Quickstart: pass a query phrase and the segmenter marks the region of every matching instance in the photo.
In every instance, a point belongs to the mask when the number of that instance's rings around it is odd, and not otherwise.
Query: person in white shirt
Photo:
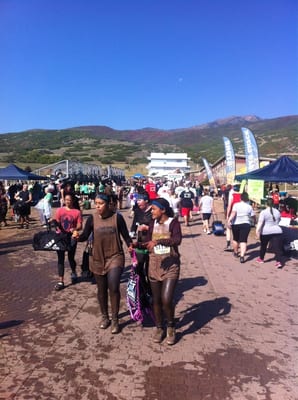
[[[211,232],[209,228],[209,223],[211,215],[215,213],[214,206],[214,202],[213,198],[209,195],[209,190],[205,189],[202,197],[200,198],[199,205],[200,212],[202,213],[203,227],[203,231],[209,235],[211,234]]]
[[[278,268],[282,268],[283,264],[282,263],[283,254],[282,245],[282,229],[279,224],[281,218],[280,213],[274,206],[272,198],[267,198],[267,208],[260,213],[258,222],[256,230],[256,235],[260,240],[261,244],[259,256],[256,261],[258,264],[264,263],[264,259],[269,241],[273,250],[275,254],[276,262],[275,266]]]
[[[240,263],[244,263],[244,258],[247,248],[247,241],[248,237],[251,227],[251,217],[255,218],[255,215],[252,206],[248,203],[249,199],[248,194],[245,192],[241,194],[241,201],[233,205],[232,211],[228,219],[228,225],[231,226],[233,235],[233,246],[234,256],[238,258],[238,251],[240,246]]]

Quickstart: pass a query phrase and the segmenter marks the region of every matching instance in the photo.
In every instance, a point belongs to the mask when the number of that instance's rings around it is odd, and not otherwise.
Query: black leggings
[[[137,258],[138,264],[137,263],[136,271],[140,278],[140,282],[141,292],[142,294],[145,293],[151,294],[151,290],[149,281],[148,276],[149,258],[149,254],[136,253]]]
[[[175,309],[174,302],[174,292],[178,279],[167,279],[163,281],[150,281],[153,299],[153,307],[156,325],[158,327],[162,327],[163,323],[163,310],[167,321],[167,325],[173,327],[175,323],[174,318],[174,313]]]
[[[73,244],[70,251],[67,251],[68,259],[72,272],[76,272],[76,266],[75,255],[77,246],[76,242],[75,244]],[[57,251],[58,259],[58,276],[60,277],[64,277],[64,273],[65,267],[64,268],[65,258],[65,251]]]
[[[94,274],[95,279],[97,284],[97,290],[98,288],[97,294],[98,300],[100,307],[101,312],[103,316],[108,316],[108,291],[110,296],[111,309],[112,313],[112,319],[114,320],[118,319],[119,310],[120,302],[120,280],[123,269],[122,267],[115,267],[110,270],[106,275],[100,275]]]
[[[282,260],[283,255],[282,242],[282,234],[270,234],[268,235],[261,235],[260,238],[261,245],[260,250],[260,258],[263,260],[266,253],[267,247],[269,242],[271,243],[271,247],[276,257],[276,261],[281,262]]]

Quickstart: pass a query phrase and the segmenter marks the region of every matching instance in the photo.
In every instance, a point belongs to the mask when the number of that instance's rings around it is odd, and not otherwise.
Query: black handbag
[[[32,243],[34,251],[69,251],[71,248],[71,234],[62,232],[58,233],[55,231],[47,230],[49,231],[41,231],[33,235],[33,243]]]
[[[93,231],[89,236],[86,246],[84,250],[82,258],[82,262],[81,266],[82,276],[85,278],[91,278],[93,277],[93,273],[90,271],[89,266],[89,257],[93,256],[92,255],[93,247]]]

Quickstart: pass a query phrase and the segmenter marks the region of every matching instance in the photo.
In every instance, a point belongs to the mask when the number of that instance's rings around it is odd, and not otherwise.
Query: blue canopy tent
[[[145,176],[143,174],[139,173],[135,173],[133,176],[133,178],[138,179],[145,179]]]
[[[298,183],[298,163],[294,160],[287,156],[281,156],[280,158],[266,166],[262,168],[243,174],[234,176],[236,180],[239,181],[250,179],[255,180],[263,180],[267,182],[278,183]]]
[[[42,176],[40,176],[22,169],[13,164],[11,164],[6,167],[0,169],[0,180],[18,180],[22,181],[39,180],[46,180],[49,178]]]

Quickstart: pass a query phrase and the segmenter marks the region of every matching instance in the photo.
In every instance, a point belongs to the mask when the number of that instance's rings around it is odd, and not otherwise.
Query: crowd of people
[[[180,259],[179,246],[183,239],[181,225],[190,226],[194,213],[200,213],[202,220],[202,234],[212,235],[212,219],[216,214],[214,204],[214,194],[197,182],[154,181],[150,179],[120,186],[111,180],[97,185],[77,182],[67,182],[59,188],[57,197],[58,205],[54,213],[52,207],[55,188],[52,182],[42,187],[25,184],[6,188],[0,183],[0,225],[7,226],[7,212],[11,208],[11,218],[17,217],[20,229],[28,229],[30,224],[30,209],[33,204],[39,211],[41,225],[48,226],[53,223],[57,231],[69,235],[69,249],[57,251],[57,282],[54,288],[57,292],[64,289],[65,257],[67,256],[71,271],[71,281],[73,285],[78,281],[76,257],[77,242],[92,242],[92,257],[90,257],[90,270],[97,286],[97,295],[101,314],[100,329],[107,329],[110,325],[112,334],[119,333],[120,280],[125,264],[124,242],[129,253],[135,252],[137,259],[137,273],[140,278],[140,295],[143,306],[151,306],[154,314],[155,326],[153,341],[159,344],[166,336],[166,341],[170,346],[176,342],[174,296],[180,272]],[[254,205],[250,202],[247,192],[239,193],[239,185],[227,185],[221,189],[220,198],[222,199],[225,218],[225,231],[227,243],[225,251],[231,251],[234,257],[239,259],[241,264],[245,263],[248,237],[252,226],[256,225],[256,236],[260,241],[259,257],[255,260],[259,264],[264,263],[266,251],[270,242],[275,253],[277,269],[283,267],[282,231],[279,225],[281,212],[277,206],[276,196],[269,196],[265,209],[261,211],[257,222]],[[121,212],[121,208],[128,208],[132,226],[128,226]],[[82,208],[95,208],[83,224]],[[109,316],[109,302],[111,311]]]

